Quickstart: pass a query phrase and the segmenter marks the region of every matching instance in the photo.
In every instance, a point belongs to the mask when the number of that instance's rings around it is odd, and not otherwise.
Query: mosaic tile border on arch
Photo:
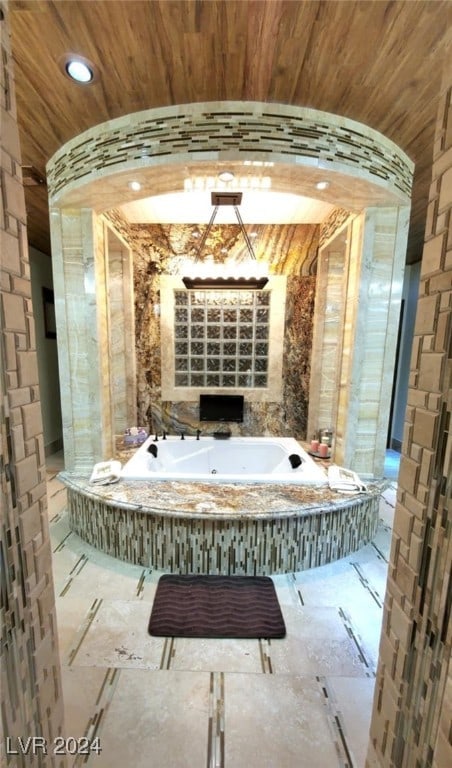
[[[236,153],[241,156],[272,154],[294,162],[312,166],[317,162],[334,164],[394,190],[408,200],[411,193],[413,167],[407,156],[391,141],[372,129],[355,121],[323,112],[280,104],[270,105],[258,102],[213,102],[148,110],[109,121],[88,130],[68,142],[52,157],[47,166],[47,177],[51,199],[56,199],[65,188],[87,183],[108,168],[110,173],[144,162],[148,164],[173,162],[179,156],[209,159],[217,153]]]

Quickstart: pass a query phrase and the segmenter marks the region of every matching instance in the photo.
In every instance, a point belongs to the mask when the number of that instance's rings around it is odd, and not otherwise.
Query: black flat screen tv
[[[228,422],[243,422],[244,400],[243,395],[219,395],[201,394],[199,404],[199,421]]]

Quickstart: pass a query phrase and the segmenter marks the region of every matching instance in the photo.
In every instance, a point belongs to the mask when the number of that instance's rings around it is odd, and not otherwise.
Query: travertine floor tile
[[[331,699],[330,706],[338,716],[347,746],[353,760],[353,766],[364,766],[367,753],[375,680],[370,678],[358,678],[332,677],[327,679],[328,692]]]
[[[315,679],[296,676],[261,675],[257,676],[225,675],[225,765],[237,768],[294,768],[337,768],[341,765],[336,751],[333,732],[329,722],[325,699],[318,683]]]
[[[342,768],[350,760],[354,768],[364,768],[367,749],[367,733],[371,712],[396,489],[395,482],[386,490],[380,504],[380,526],[373,542],[347,558],[310,571],[273,577],[288,633],[283,640],[217,640],[150,637],[146,631],[160,572],[120,562],[90,547],[69,530],[64,489],[55,474],[49,473],[48,492],[59,640],[62,663],[67,736],[99,736],[102,751],[82,763],[82,756],[69,761],[68,768],[122,768],[126,765],[167,768]]]
[[[207,764],[209,721],[209,674],[199,672],[157,671],[122,669],[111,703],[104,717],[100,738],[102,753],[89,759],[89,768],[124,768],[129,765],[138,768],[149,768],[154,765],[160,768],[204,768]]]

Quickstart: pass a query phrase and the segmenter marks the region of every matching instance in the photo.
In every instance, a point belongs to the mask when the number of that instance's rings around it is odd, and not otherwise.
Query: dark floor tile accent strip
[[[344,768],[353,768],[353,762],[349,751],[341,721],[340,715],[338,713],[334,718],[342,745],[346,755],[347,760],[344,764]]]
[[[101,729],[108,709],[112,700],[121,673],[119,669],[113,668],[108,668],[95,703],[94,710],[89,719],[83,735],[87,738],[90,744],[95,743],[95,739],[99,739],[99,746],[102,747],[101,735]],[[94,751],[90,754],[84,755],[78,754],[74,761],[72,768],[77,768],[90,762],[95,768],[96,764],[97,755]]]
[[[375,670],[373,664],[367,660],[365,653],[358,639],[357,634],[354,629],[350,618],[341,607],[338,610],[340,616],[342,620],[347,633],[357,649],[360,660],[368,670],[366,674],[367,677],[375,677]]]
[[[143,590],[144,592],[144,584],[146,577],[146,576],[149,571],[145,568],[142,572],[137,585],[137,587],[136,594],[138,598]]]
[[[380,500],[392,509],[395,509],[395,504],[388,500],[384,494],[384,492],[380,494]],[[396,491],[397,491],[397,485],[392,485],[392,483],[387,489],[386,487],[385,492],[390,489]]]
[[[79,574],[84,567],[88,561],[88,556],[84,554],[82,554],[78,561],[75,564],[69,573],[70,575],[74,573],[74,570],[75,572],[78,567],[78,569],[75,575],[79,575]]]
[[[273,674],[273,669],[270,652],[271,650],[271,641],[268,639],[259,639],[259,648],[261,661],[262,671],[265,674]]]
[[[73,579],[69,577],[64,587],[60,593],[59,592],[59,597],[64,597],[67,593],[73,581]]]
[[[376,546],[374,542],[371,542],[371,546],[375,549],[379,558],[380,559],[381,559],[386,563],[390,562],[388,560],[382,551]],[[390,530],[388,527],[388,531]]]
[[[75,639],[76,643],[70,651],[68,651],[67,658],[68,658],[67,665],[71,666],[90,628],[92,623],[98,612],[103,601],[102,599],[98,599],[96,598],[92,604],[86,616],[79,629]]]
[[[49,494],[49,495],[51,499],[54,499],[61,494],[62,494],[66,493],[66,489],[65,487],[61,487]]]
[[[80,573],[88,561],[87,555],[81,555],[81,556],[69,573],[68,579],[63,589],[59,594],[59,597],[64,597],[68,591],[73,582],[75,577],[80,574]],[[74,575],[74,572],[80,564],[80,566]]]
[[[72,535],[72,531],[70,531],[61,541],[56,547],[53,551],[54,553],[63,549],[68,538]]]
[[[175,643],[175,638],[174,637],[170,638],[166,638],[163,647],[162,654],[159,668],[169,670],[170,668],[171,662],[174,657],[176,652]]]
[[[324,697],[324,701],[328,720],[331,728],[333,741],[339,760],[339,764],[340,768],[357,768],[354,764],[347,742],[341,715],[337,708],[334,697],[328,687],[326,678],[317,676],[316,679],[319,684],[322,693]]]
[[[357,573],[360,581],[363,586],[370,594],[379,607],[382,608],[383,604],[378,593],[371,588],[367,579],[361,571],[360,566],[356,563],[352,562],[350,563]]]
[[[207,768],[225,768],[225,684],[223,672],[210,672],[209,699],[209,710],[208,729],[207,752]]]

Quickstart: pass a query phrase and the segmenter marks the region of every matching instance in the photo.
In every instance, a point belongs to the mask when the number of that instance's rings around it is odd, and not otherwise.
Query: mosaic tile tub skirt
[[[261,487],[259,512],[243,511],[227,514],[178,513],[177,506],[180,501],[174,490],[174,510],[170,509],[166,498],[167,511],[125,502],[121,499],[121,483],[107,490],[98,488],[93,492],[86,481],[78,483],[61,475],[68,488],[69,522],[71,529],[88,543],[109,555],[128,562],[171,573],[182,574],[265,575],[300,571],[333,562],[361,548],[374,538],[378,525],[379,489],[352,497],[341,496],[332,502],[331,497],[323,502],[292,505],[289,512],[279,511],[271,515],[262,512],[262,505],[274,506],[279,499],[271,499],[271,493],[283,495],[289,490]],[[202,499],[202,489],[196,495],[198,502]]]

